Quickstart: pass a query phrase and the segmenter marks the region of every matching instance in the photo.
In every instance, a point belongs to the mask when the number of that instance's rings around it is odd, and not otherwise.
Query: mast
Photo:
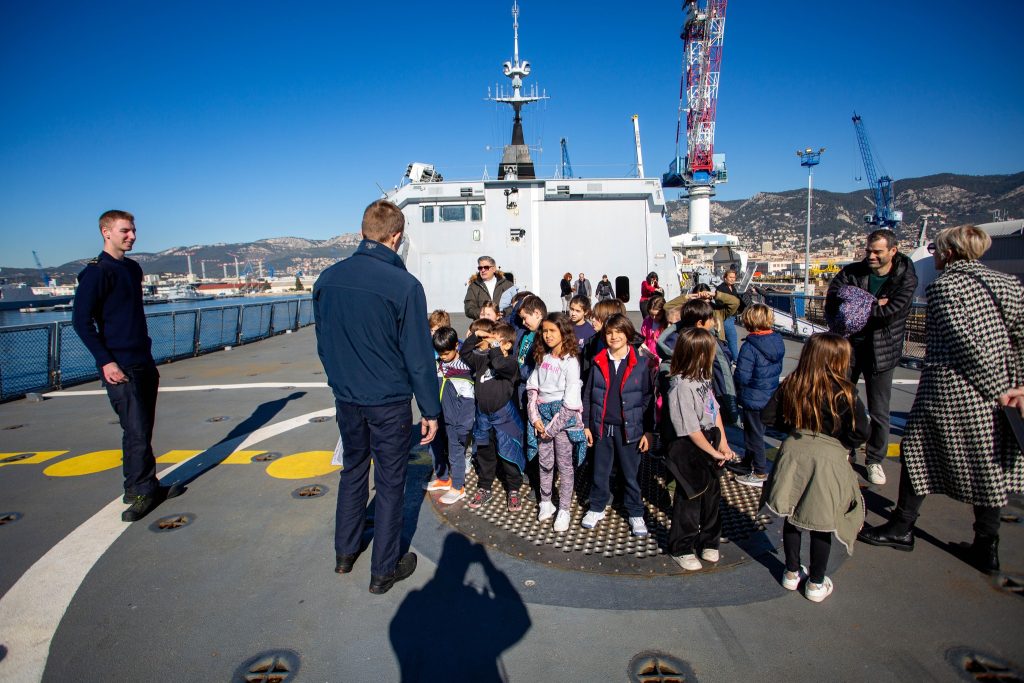
[[[548,98],[545,94],[538,95],[535,85],[524,94],[523,79],[529,75],[531,70],[529,62],[519,58],[518,26],[519,9],[517,1],[514,1],[512,10],[514,37],[514,50],[512,60],[503,63],[503,74],[511,80],[511,95],[503,89],[496,88],[495,96],[486,98],[495,102],[510,104],[514,112],[511,142],[504,147],[502,159],[499,168],[499,179],[532,179],[536,177],[533,162],[523,132],[521,112],[524,105]]]

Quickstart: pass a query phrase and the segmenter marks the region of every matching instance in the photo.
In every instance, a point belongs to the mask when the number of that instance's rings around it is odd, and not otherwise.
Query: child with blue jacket
[[[434,463],[434,477],[426,486],[428,491],[445,491],[438,501],[449,506],[465,497],[466,460],[465,453],[476,419],[476,414],[473,375],[471,368],[459,358],[459,342],[457,333],[452,327],[441,327],[434,332],[432,337],[434,348],[438,355],[436,366],[442,410],[438,433],[431,446]]]
[[[785,351],[782,336],[773,330],[774,318],[772,310],[764,304],[754,304],[744,310],[741,320],[748,334],[740,350],[734,375],[743,417],[745,456],[741,462],[729,468],[739,473],[734,480],[748,486],[761,487],[767,478],[767,463],[764,444],[765,428],[761,418],[761,412],[779,385]]]

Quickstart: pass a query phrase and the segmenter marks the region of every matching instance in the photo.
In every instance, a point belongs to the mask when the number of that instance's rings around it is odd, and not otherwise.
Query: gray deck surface
[[[21,514],[0,529],[0,681],[25,680],[27,643],[51,641],[44,681],[244,681],[245,664],[265,651],[285,651],[286,681],[455,680],[626,681],[629,660],[640,651],[656,650],[678,657],[689,669],[688,681],[772,680],[819,681],[973,680],[950,650],[962,647],[1019,666],[1024,665],[1024,595],[1005,591],[950,553],[948,544],[972,539],[970,507],[933,495],[925,505],[913,554],[858,544],[850,559],[833,543],[834,595],[820,605],[780,588],[781,548],[712,571],[638,578],[567,570],[505,553],[500,534],[483,546],[454,529],[418,487],[429,467],[423,452],[412,452],[405,530],[420,562],[415,574],[382,597],[368,594],[368,553],[346,577],[333,573],[333,529],[337,474],[322,474],[324,455],[294,455],[333,449],[337,436],[335,421],[308,422],[308,416],[334,407],[329,388],[300,385],[324,382],[312,328],[161,367],[162,388],[281,382],[273,388],[161,391],[154,444],[158,457],[176,449],[202,452],[167,477],[195,476],[187,491],[117,535],[121,505],[103,509],[121,494],[120,467],[74,476],[51,476],[45,470],[86,454],[120,448],[120,431],[104,395],[50,397],[39,403],[20,401],[0,405],[0,456],[66,450],[44,462],[22,461],[0,466],[0,512]],[[36,587],[28,607],[5,617],[4,602],[35,579],[29,568],[85,523],[114,528],[115,539],[88,570],[53,634],[28,631],[34,614],[59,602],[56,588]],[[1024,581],[1024,526],[1007,522],[1000,537],[1004,580]],[[222,461],[254,430],[294,418],[301,424],[244,449],[279,454],[269,462],[245,462],[249,456]],[[895,500],[899,463],[890,457],[884,466],[890,482],[866,491],[870,524]],[[892,408],[898,426],[911,407],[916,384],[894,386]],[[192,523],[172,531],[153,531],[156,520],[184,514]],[[293,491],[311,483],[327,489],[322,497],[294,498]],[[786,372],[794,366],[801,344],[787,340]],[[723,564],[743,553],[742,548],[725,544]],[[899,369],[897,380],[917,380],[918,372]],[[1024,517],[1019,498],[1005,513]],[[70,393],[99,389],[95,382],[66,390]]]

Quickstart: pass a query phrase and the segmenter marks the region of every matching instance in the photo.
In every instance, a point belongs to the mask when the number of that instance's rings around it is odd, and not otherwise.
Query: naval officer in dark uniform
[[[413,573],[418,558],[411,551],[399,558],[403,508],[412,426],[411,399],[415,396],[421,416],[420,444],[427,444],[434,438],[441,409],[424,292],[421,283],[407,271],[397,251],[404,233],[405,220],[400,208],[386,200],[378,200],[366,208],[362,221],[362,242],[352,256],[326,269],[315,283],[312,297],[318,352],[335,398],[337,419],[343,446],[335,530],[336,572],[350,573],[360,551],[360,543],[365,524],[371,454],[374,468],[375,506],[370,593],[381,594]]]
[[[99,228],[104,241],[103,251],[80,272],[73,307],[73,327],[95,359],[102,383],[123,430],[122,446],[123,452],[124,502],[131,504],[122,514],[123,521],[133,522],[142,518],[167,497],[168,489],[159,486],[155,471],[155,460],[151,442],[154,423],[159,377],[152,354],[143,305],[141,266],[125,254],[132,249],[136,239],[134,216],[127,211],[111,210],[99,216]]]

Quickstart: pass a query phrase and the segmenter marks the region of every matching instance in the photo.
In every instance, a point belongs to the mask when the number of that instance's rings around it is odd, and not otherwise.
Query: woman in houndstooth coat
[[[860,532],[862,542],[908,550],[913,548],[913,527],[926,494],[935,493],[975,506],[974,543],[965,550],[965,559],[986,572],[998,571],[998,536],[1000,508],[1006,504],[1008,492],[1024,492],[1024,459],[998,403],[999,396],[1024,380],[1024,288],[1014,277],[990,269],[976,260],[991,246],[991,238],[983,231],[970,225],[943,230],[929,248],[941,273],[927,289],[926,340],[925,366],[901,445],[903,465],[897,506],[890,523]]]

